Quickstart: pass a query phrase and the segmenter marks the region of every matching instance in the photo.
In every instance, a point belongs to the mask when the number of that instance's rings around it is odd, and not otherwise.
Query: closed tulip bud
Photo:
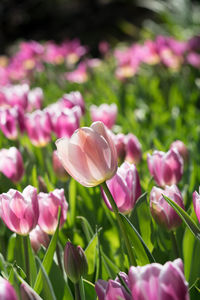
[[[5,300],[18,300],[17,295],[14,288],[13,287],[9,282],[9,281],[0,276],[0,299]]]
[[[136,136],[130,133],[125,138],[125,152],[126,152],[125,156],[125,160],[129,162],[129,163],[133,163],[135,164],[139,163],[142,157],[141,145],[139,141]]]
[[[95,122],[90,127],[86,127],[80,128],[76,130],[70,139],[64,138],[57,140],[56,143],[58,155],[64,167],[71,176],[80,183],[85,186],[88,187],[96,186],[105,181],[111,178],[116,173],[117,167],[117,154],[115,146],[113,141],[106,128],[102,122]]]
[[[120,212],[125,213],[129,213],[133,208],[137,200],[141,194],[141,188],[138,173],[136,168],[135,165],[132,165],[127,162],[124,162],[118,169],[116,174],[109,180],[107,182],[108,187]],[[103,197],[104,200],[109,209],[112,210],[111,204],[110,203],[103,190],[104,189],[101,189]]]
[[[42,298],[32,289],[31,288],[25,281],[21,284],[20,289],[21,300],[42,300]],[[11,298],[10,300],[12,300]]]
[[[199,195],[200,191],[200,187],[199,189],[199,193],[195,192],[197,191],[193,192],[193,204],[196,215],[199,222],[200,222],[200,193]]]
[[[65,271],[70,280],[74,283],[76,283],[80,280],[81,276],[83,276],[87,274],[88,270],[88,266],[87,259],[83,250],[80,246],[74,246],[71,242],[67,242],[64,252],[64,263]]]
[[[64,107],[69,108],[73,108],[75,106],[79,106],[81,109],[81,113],[84,114],[85,110],[85,105],[84,100],[80,92],[78,91],[74,91],[76,92],[71,92],[68,94],[64,94],[62,97],[61,102]]]
[[[53,192],[47,193],[40,192],[38,195],[39,209],[39,216],[38,223],[41,229],[48,234],[54,234],[55,231],[58,223],[58,212],[59,206],[61,209],[60,224],[60,228],[62,227],[66,220],[67,216],[68,204],[65,197],[64,193],[64,189],[55,189]]]
[[[181,259],[177,259],[172,262],[168,262],[163,265],[157,263],[153,263],[148,265],[135,267],[132,266],[129,270],[129,281],[131,293],[134,300],[148,299],[149,300],[161,300],[165,299],[176,300],[189,300],[188,284],[185,279],[184,274],[183,268],[183,264]]]
[[[48,234],[43,231],[42,230],[39,226],[38,224],[30,233],[29,235],[31,244],[32,247],[35,252],[39,252],[38,251],[42,245],[46,248],[48,248],[49,242],[50,242]]]
[[[57,177],[58,178],[63,181],[67,181],[65,180],[69,179],[69,175],[64,168],[59,158],[56,150],[54,151],[53,152],[52,160],[53,168],[54,172]]]
[[[152,155],[148,154],[147,163],[148,161],[148,166],[150,173],[154,178],[154,179],[159,186],[171,185],[176,184],[180,181],[183,174],[183,160],[182,158],[176,150],[172,149],[170,149],[167,153],[159,151],[154,151]]]
[[[177,151],[182,157],[185,163],[186,162],[187,162],[189,158],[189,154],[188,150],[186,146],[182,141],[178,140],[174,141],[170,146],[170,149],[174,149],[177,150]]]
[[[96,105],[92,105],[90,108],[90,110],[91,118],[93,122],[100,121],[104,123],[109,129],[111,129],[115,123],[117,115],[117,107],[114,103],[110,105],[106,104],[101,104],[98,108]]]
[[[12,147],[8,149],[1,149],[0,152],[0,172],[1,172],[12,181],[15,183],[17,183],[21,180],[24,173],[24,166],[21,154],[17,148],[13,147]]]
[[[10,230],[19,234],[20,235],[28,235],[29,233],[37,224],[39,213],[37,194],[37,189],[29,185],[24,189],[21,194],[18,190],[11,189],[6,193],[0,194],[0,215],[2,219],[7,226]]]
[[[167,202],[163,197],[162,194],[166,196],[175,202],[184,210],[184,206],[182,196],[177,186],[175,185],[171,185],[173,186],[167,186],[163,189],[155,187],[151,190],[150,197],[150,207],[151,213],[156,222],[160,225],[164,227],[168,230],[173,230],[177,228],[177,227],[181,225],[182,221],[181,219],[175,211]]]

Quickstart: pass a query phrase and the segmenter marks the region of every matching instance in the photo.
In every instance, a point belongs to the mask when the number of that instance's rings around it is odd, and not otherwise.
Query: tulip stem
[[[58,264],[63,275],[63,270],[61,258],[59,245],[57,243],[56,248],[56,253]]]
[[[77,283],[74,284],[75,290],[75,300],[81,300],[80,286],[78,281]]]
[[[29,236],[23,236],[24,253],[25,257],[25,264],[26,272],[27,282],[30,283],[30,270],[29,259],[28,244],[28,240]]]
[[[174,254],[176,257],[176,258],[180,257],[179,252],[179,251],[176,238],[175,233],[174,231],[171,231],[170,234],[172,245]]]
[[[134,266],[138,265],[137,264],[133,253],[131,244],[126,231],[123,221],[119,213],[118,207],[117,206],[109,189],[106,183],[107,182],[104,182],[101,184],[104,191],[112,207],[114,213],[115,213],[117,221],[124,239],[127,250],[127,251],[131,265]]]

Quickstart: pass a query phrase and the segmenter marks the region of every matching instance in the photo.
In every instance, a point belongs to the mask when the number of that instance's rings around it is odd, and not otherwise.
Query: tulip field
[[[59,44],[52,41],[23,41],[15,45],[9,55],[0,57],[0,299],[13,300],[21,299],[68,300],[172,300],[200,299],[200,292],[200,147],[200,36],[193,36],[182,41],[170,36],[160,35],[129,44],[119,43],[112,47],[104,40],[99,45],[99,58],[92,57],[89,47],[76,39],[69,39]]]

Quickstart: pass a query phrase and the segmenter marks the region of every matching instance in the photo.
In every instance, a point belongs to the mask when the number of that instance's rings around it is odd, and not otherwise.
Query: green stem
[[[56,253],[58,264],[63,275],[63,270],[61,258],[59,246],[57,243],[56,248]]]
[[[24,253],[25,255],[25,264],[26,272],[27,282],[30,283],[30,269],[29,260],[28,245],[28,236],[23,236]]]
[[[134,255],[132,251],[132,247],[126,231],[123,221],[121,218],[120,214],[119,216],[119,211],[117,206],[110,191],[107,186],[106,182],[103,182],[101,185],[112,207],[114,213],[115,213],[117,221],[121,231],[122,235],[124,239],[127,250],[127,251],[131,265],[136,266],[137,264]]]
[[[74,284],[75,290],[75,300],[81,300],[81,296],[79,282]]]
[[[179,251],[176,238],[175,233],[174,231],[171,231],[170,234],[172,245],[174,254],[176,258],[180,257],[179,252]]]

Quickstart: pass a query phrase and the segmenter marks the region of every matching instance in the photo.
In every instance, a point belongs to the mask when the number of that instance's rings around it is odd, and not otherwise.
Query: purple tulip
[[[24,189],[22,193],[16,190],[11,189],[6,193],[0,194],[0,215],[2,219],[7,226],[10,230],[17,233],[21,235],[27,235],[37,224],[39,213],[37,194],[37,189],[29,185]]]
[[[188,150],[186,146],[182,141],[178,140],[174,141],[170,146],[170,149],[175,149],[181,156],[183,158],[184,162],[188,161],[189,155],[189,154]]]
[[[129,163],[133,163],[135,164],[139,163],[142,157],[141,145],[139,141],[136,136],[130,133],[125,137],[125,152],[126,150],[125,160],[129,162]]]
[[[61,208],[60,227],[65,223],[67,215],[68,205],[64,193],[64,189],[55,189],[53,192],[47,193],[40,192],[38,195],[39,209],[39,216],[38,223],[42,230],[48,234],[52,234],[55,232],[58,222],[58,210],[59,206]]]
[[[8,149],[1,149],[0,152],[0,172],[1,172],[12,181],[15,183],[19,182],[21,180],[24,173],[24,166],[21,154],[17,148],[13,147],[12,147]]]
[[[170,149],[167,153],[159,151],[154,151],[152,155],[148,154],[147,160],[150,173],[154,178],[154,179],[159,186],[171,185],[176,184],[180,181],[183,173],[183,160],[182,158],[176,150],[172,149]]]
[[[5,300],[18,300],[17,295],[13,287],[9,282],[9,281],[0,276],[0,299]]]
[[[162,194],[166,196],[175,202],[182,208],[184,209],[184,206],[182,196],[177,186],[175,185],[171,185],[173,186],[167,186],[163,189],[155,187],[151,190],[150,197],[150,207],[151,213],[155,220],[159,225],[163,226],[168,230],[172,230],[176,229],[180,224],[181,226],[182,221],[181,219],[172,207],[165,200],[162,195]]]
[[[116,174],[109,180],[107,182],[108,187],[111,193],[120,212],[125,213],[129,213],[133,208],[137,200],[141,194],[141,188],[138,173],[136,167],[132,163],[132,165],[127,162],[124,162],[118,169]],[[101,190],[102,192],[103,198],[106,204],[111,211],[112,207],[103,190]]]
[[[48,234],[43,231],[42,230],[39,226],[38,224],[30,233],[29,235],[31,244],[32,247],[35,252],[38,252],[42,244],[45,248],[49,248],[48,247],[50,240]]]
[[[183,264],[181,259],[177,259],[172,262],[168,262],[163,265],[156,263],[151,264],[144,266],[133,267],[133,265],[129,270],[129,282],[133,300],[170,300],[189,300],[188,284],[185,279],[183,269]],[[113,298],[105,298],[109,300]]]
[[[115,123],[117,115],[117,107],[114,103],[110,105],[106,104],[101,104],[99,107],[95,105],[91,105],[90,110],[90,111],[92,122],[100,121],[104,123],[109,129],[111,129]]]
[[[199,222],[200,222],[200,193],[199,195],[200,191],[200,186],[199,188],[199,193],[195,191],[193,193],[193,204],[196,215]]]

